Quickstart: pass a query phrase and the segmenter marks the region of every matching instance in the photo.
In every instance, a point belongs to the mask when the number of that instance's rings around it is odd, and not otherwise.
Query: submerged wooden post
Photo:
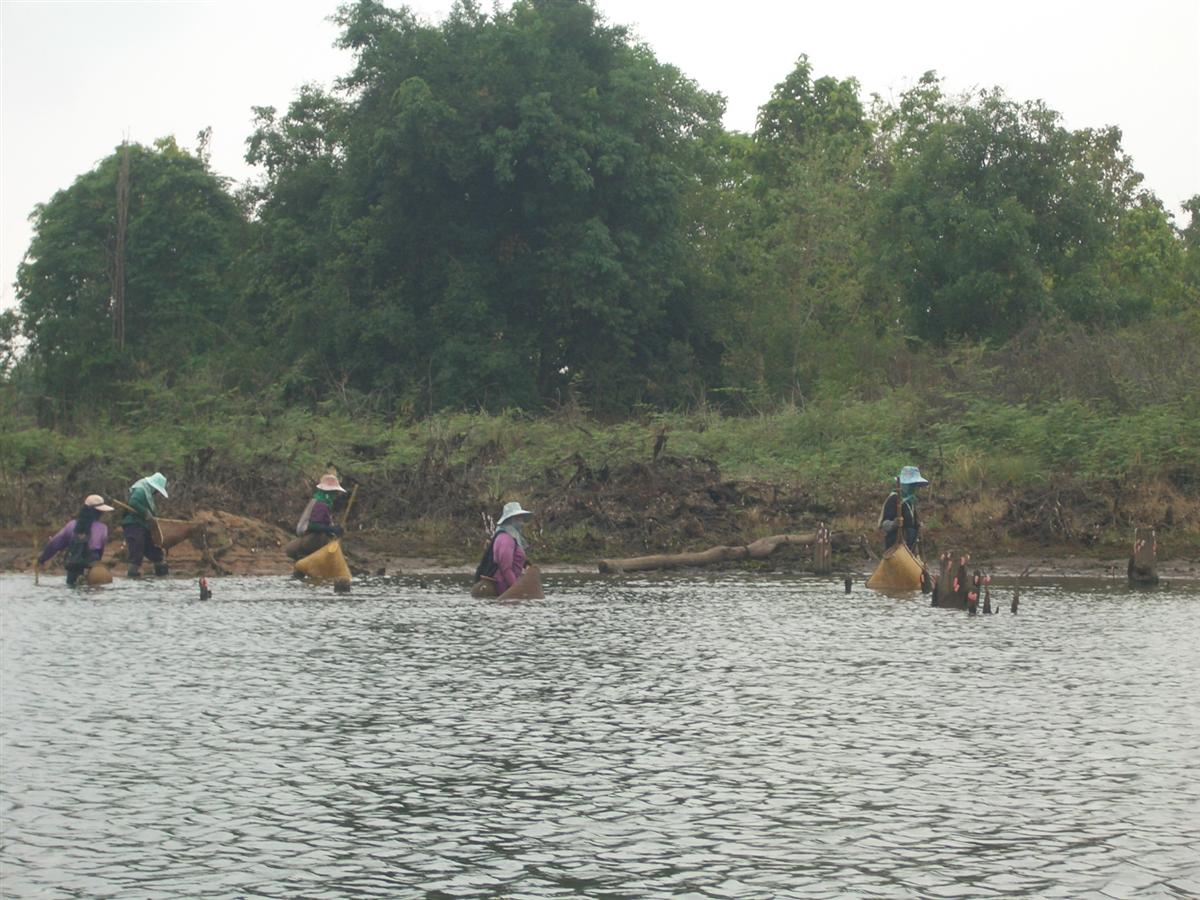
[[[963,609],[968,609],[968,595],[972,587],[972,582],[968,575],[967,564],[970,559],[969,554],[956,555],[949,552],[943,552],[939,558],[939,574],[933,591],[931,603],[933,607]]]
[[[822,523],[817,527],[816,542],[814,546],[814,573],[821,575],[827,575],[832,573],[831,534],[826,524]]]
[[[1140,585],[1150,585],[1157,584],[1159,580],[1156,569],[1156,537],[1154,528],[1135,527],[1133,553],[1129,560],[1128,567],[1128,576],[1130,583]]]

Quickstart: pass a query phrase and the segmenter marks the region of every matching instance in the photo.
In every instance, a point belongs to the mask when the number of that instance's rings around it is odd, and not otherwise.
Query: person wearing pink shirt
[[[501,595],[516,582],[526,568],[526,542],[522,529],[532,515],[530,511],[523,509],[519,502],[513,501],[505,504],[488,548],[476,573],[476,578],[487,577],[495,580],[495,595]]]

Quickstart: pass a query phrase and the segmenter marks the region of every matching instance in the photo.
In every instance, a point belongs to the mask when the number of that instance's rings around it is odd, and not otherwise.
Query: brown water
[[[1139,593],[1104,585],[1042,585],[1025,592],[1019,615],[979,617],[929,608],[925,599],[842,593],[841,583],[737,577],[618,581],[546,576],[547,600],[513,605],[470,599],[459,582],[391,578],[358,583],[348,599],[276,578],[218,579],[209,602],[198,602],[195,582],[146,580],[79,592],[4,575],[0,586],[0,895],[8,897],[1200,897],[1200,702],[1197,697],[1200,591],[1191,586]]]

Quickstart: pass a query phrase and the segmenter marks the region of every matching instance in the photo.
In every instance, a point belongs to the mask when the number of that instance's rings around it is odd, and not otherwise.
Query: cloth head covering
[[[900,471],[898,479],[901,485],[926,485],[930,483],[921,476],[918,467],[914,466],[904,466]]]
[[[154,474],[142,480],[165,498],[167,498],[168,494],[166,489],[167,485],[167,478],[160,472],[155,472]]]
[[[502,514],[497,522],[497,526],[503,525],[507,520],[519,515],[534,515],[531,511],[523,509],[520,503],[516,501],[512,501],[505,504],[502,510]]]
[[[98,494],[90,494],[85,500],[85,506],[96,510],[100,512],[104,512],[113,511],[114,508],[104,502],[104,498]]]
[[[341,486],[338,477],[331,473],[327,473],[321,477],[316,489],[327,492],[334,491],[346,493],[345,489]]]

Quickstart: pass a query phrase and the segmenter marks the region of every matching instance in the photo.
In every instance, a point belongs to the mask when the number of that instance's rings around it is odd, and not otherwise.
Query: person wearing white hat
[[[103,497],[98,494],[91,494],[85,499],[84,504],[75,518],[67,522],[45,545],[37,561],[39,568],[60,551],[66,551],[64,561],[68,586],[75,586],[80,576],[101,559],[107,541],[108,527],[101,519],[104,513],[113,511],[113,507],[106,504]]]
[[[909,549],[915,552],[921,523],[917,514],[917,499],[916,492],[919,487],[929,484],[921,475],[917,466],[903,466],[896,480],[899,490],[891,492],[883,506],[879,521],[879,528],[884,534],[885,550],[893,546],[902,534]]]
[[[523,508],[519,502],[512,501],[505,504],[488,548],[477,572],[477,579],[485,575],[495,579],[497,596],[501,595],[514,584],[524,571],[527,564],[526,555],[526,542],[522,529],[533,513]]]
[[[288,546],[287,555],[297,559],[314,552],[334,538],[343,535],[342,528],[333,524],[332,515],[333,507],[338,493],[346,493],[335,473],[330,472],[323,475],[315,487],[314,493],[297,524],[296,535],[303,540],[291,542]]]
[[[163,576],[170,574],[161,548],[154,543],[151,525],[153,518],[157,516],[155,493],[167,498],[167,479],[160,471],[141,479],[130,487],[128,497],[128,511],[121,521],[128,555],[128,577],[139,577],[143,558],[148,559],[153,563],[155,576]]]

